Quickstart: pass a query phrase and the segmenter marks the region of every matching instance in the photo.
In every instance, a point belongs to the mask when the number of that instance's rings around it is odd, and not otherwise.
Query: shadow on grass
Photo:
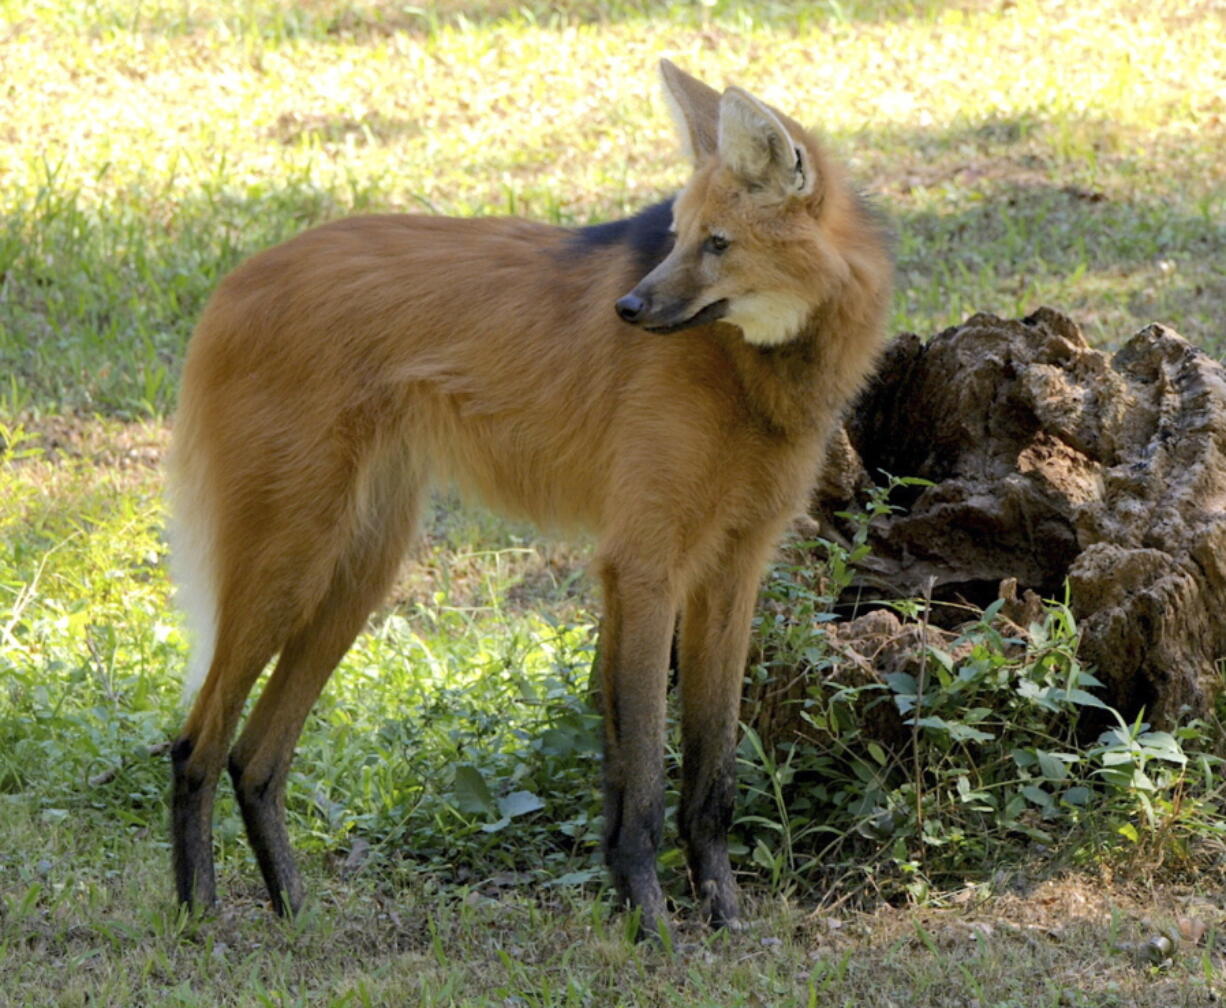
[[[892,21],[916,17],[930,17],[952,5],[951,0],[825,0],[803,4],[778,0],[763,3],[759,0],[712,0],[711,4],[677,1],[661,3],[650,0],[566,0],[548,3],[537,0],[442,0],[429,6],[429,16],[436,25],[459,26],[476,23],[492,23],[509,19],[548,23],[598,24],[641,19],[683,24],[690,22],[702,23],[709,19],[748,17],[758,24],[794,28],[803,23]],[[415,27],[414,22],[403,20],[412,16],[402,4],[388,3],[374,7],[375,16],[383,23],[400,23],[405,27]]]
[[[358,147],[373,146],[395,140],[418,137],[424,132],[420,122],[414,119],[381,115],[377,112],[369,112],[357,117],[341,115],[306,115],[288,111],[280,116],[266,135],[287,146],[303,143],[344,144]]]
[[[1126,137],[1112,123],[1082,122],[1071,132],[1032,114],[953,124],[942,128],[868,131],[846,139],[840,146],[863,163],[860,181],[871,181],[896,234],[897,281],[894,323],[925,334],[955,323],[977,311],[1021,317],[1045,302],[1066,311],[1083,324],[1091,341],[1110,347],[1152,321],[1166,322],[1213,355],[1226,353],[1226,332],[1220,317],[1226,282],[1218,266],[1226,256],[1226,184],[1212,182],[1213,172],[1199,168],[1176,139]],[[904,164],[890,152],[907,152]]]
[[[373,208],[371,192],[323,190],[299,181],[250,185],[244,190],[210,189],[185,200],[143,191],[123,191],[96,207],[75,192],[60,190],[52,172],[32,203],[0,218],[0,373],[12,376],[7,384],[0,382],[0,414],[72,412],[109,415],[124,419],[163,415],[172,409],[183,348],[208,295],[220,279],[243,258],[322,221]]]
[[[49,15],[64,30],[101,32],[120,31],[171,37],[195,34],[222,23],[230,33],[276,43],[306,38],[365,39],[403,33],[425,37],[442,31],[503,25],[537,25],[549,27],[603,25],[637,21],[699,29],[713,22],[745,23],[791,31],[814,25],[931,18],[953,5],[952,0],[824,0],[802,4],[780,0],[714,0],[709,4],[692,0],[560,0],[440,0],[434,3],[408,4],[394,0],[342,0],[337,4],[314,0],[293,5],[268,1],[216,8],[169,4],[133,5],[116,0],[104,0],[86,9],[73,9],[71,14]]]
[[[933,324],[944,318],[951,324],[976,311],[989,311],[1006,317],[1024,315],[1045,302],[1066,311],[1082,324],[1092,342],[1108,346],[1121,342],[1151,321],[1172,325],[1186,338],[1216,356],[1226,351],[1226,332],[1215,318],[1226,295],[1226,280],[1211,264],[1226,257],[1226,228],[1155,198],[1121,200],[1048,179],[994,186],[990,197],[936,210],[898,210],[897,310]]]
[[[1103,188],[1074,180],[1036,136],[1042,122],[993,119],[935,130],[860,135],[841,145],[865,164],[896,232],[898,279],[893,326],[925,333],[937,331],[979,310],[1020,317],[1044,302],[1063,309],[1084,324],[1091,341],[1111,346],[1152,320],[1165,321],[1212,354],[1226,351],[1219,306],[1226,300],[1226,280],[1213,265],[1226,259],[1225,187],[1181,187],[1179,175],[1166,180],[1166,191],[1122,195],[1118,170],[1105,171]],[[323,220],[387,206],[391,196],[375,186],[326,192],[301,180],[209,189],[183,201],[136,190],[120,193],[98,208],[49,180],[31,203],[0,219],[0,373],[12,376],[0,386],[0,413],[77,411],[127,418],[163,415],[172,409],[183,346],[210,290],[242,258]],[[350,127],[330,121],[305,127],[336,132]],[[905,165],[891,152],[909,151]]]

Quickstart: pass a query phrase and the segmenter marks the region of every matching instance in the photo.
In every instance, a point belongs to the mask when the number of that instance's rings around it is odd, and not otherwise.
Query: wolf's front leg
[[[656,859],[662,828],[664,797],[663,749],[668,661],[675,619],[675,602],[659,580],[628,572],[625,567],[608,561],[600,569],[605,596],[597,662],[604,714],[605,855],[620,899],[641,911],[641,932],[654,935],[667,925],[665,903],[656,872]]]
[[[688,592],[683,609],[679,648],[682,712],[683,769],[679,828],[687,856],[693,887],[711,924],[716,927],[738,927],[739,920],[737,889],[729,863],[727,836],[733,816],[736,787],[735,755],[742,685],[748,650],[752,615],[761,574],[772,541],[765,537],[738,543],[705,581]]]

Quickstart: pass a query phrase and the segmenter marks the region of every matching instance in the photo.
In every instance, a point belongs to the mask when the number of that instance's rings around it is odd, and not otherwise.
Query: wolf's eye
[[[704,251],[709,252],[716,255],[721,254],[729,247],[730,241],[726,236],[717,233],[713,233],[707,238],[704,244]]]

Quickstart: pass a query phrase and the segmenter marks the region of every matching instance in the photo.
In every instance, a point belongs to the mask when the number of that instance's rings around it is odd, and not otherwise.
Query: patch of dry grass
[[[101,853],[91,831],[31,821],[18,812],[1,824],[5,941],[0,957],[1,1003],[209,1005],[653,1006],[679,1008],[829,1005],[883,1008],[1208,1008],[1225,995],[1226,911],[1219,896],[1169,884],[1144,887],[1090,875],[1073,875],[994,893],[970,887],[939,908],[882,907],[871,913],[816,913],[775,897],[751,900],[745,933],[713,935],[683,924],[669,949],[630,944],[605,898],[528,886],[514,876],[477,882],[443,895],[409,875],[394,880],[383,873],[346,878],[314,859],[308,864],[316,894],[305,915],[290,923],[270,917],[254,878],[227,867],[220,880],[228,900],[218,917],[194,924],[175,918],[162,894],[162,846],[146,832]]]

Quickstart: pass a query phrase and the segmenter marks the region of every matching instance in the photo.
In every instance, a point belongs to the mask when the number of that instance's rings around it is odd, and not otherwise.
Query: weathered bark
[[[890,345],[878,375],[849,415],[845,438],[836,439],[813,515],[828,524],[834,511],[861,508],[860,490],[883,473],[923,477],[934,484],[893,495],[907,510],[872,522],[872,558],[856,591],[884,597],[924,596],[987,605],[1007,578],[1045,597],[1062,597],[1066,581],[1083,635],[1080,655],[1107,685],[1107,701],[1129,715],[1144,707],[1149,720],[1164,724],[1210,710],[1222,687],[1226,650],[1226,370],[1162,325],[1151,325],[1134,336],[1113,356],[1089,347],[1074,322],[1048,308],[1018,322],[980,314],[926,342],[914,335],[901,336]],[[850,647],[846,627],[835,635]]]

